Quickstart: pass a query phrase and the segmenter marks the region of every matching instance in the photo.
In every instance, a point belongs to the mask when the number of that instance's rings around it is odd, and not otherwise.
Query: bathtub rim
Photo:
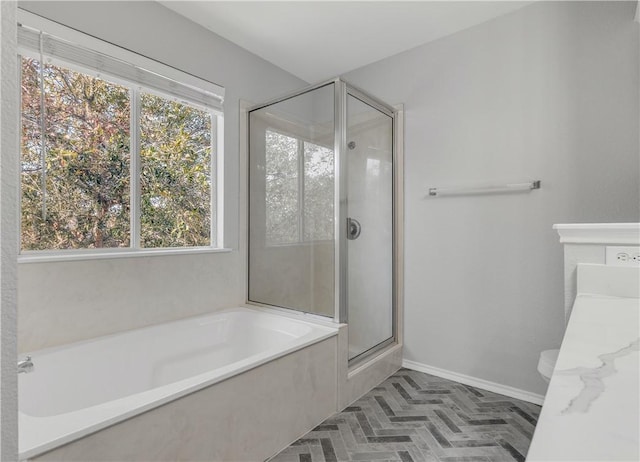
[[[257,306],[240,305],[213,312],[102,336],[34,351],[33,354],[69,348],[105,338],[143,330],[150,330],[157,326],[209,317],[231,312],[254,312],[269,316],[284,317],[314,327],[313,331],[287,347],[270,354],[260,353],[215,370],[192,376],[182,380],[79,410],[53,416],[31,416],[19,410],[19,460],[23,461],[42,454],[126,420],[184,397],[263,365],[338,335],[338,324],[319,322],[294,315],[287,315],[281,311]],[[81,422],[69,420],[65,421],[66,426],[55,425],[55,421],[64,416],[71,418],[77,417],[81,415]],[[25,428],[29,428],[29,436],[23,432]],[[93,422],[82,422],[83,417]],[[135,401],[144,394],[144,400]],[[68,427],[81,427],[71,431]],[[100,413],[105,413],[104,417],[98,418]],[[117,412],[121,407],[126,410]]]

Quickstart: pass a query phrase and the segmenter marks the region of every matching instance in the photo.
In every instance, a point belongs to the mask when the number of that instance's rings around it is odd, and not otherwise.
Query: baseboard
[[[539,405],[542,405],[544,401],[544,396],[539,394],[534,393],[478,378],[458,373],[412,361],[403,359],[403,367],[413,370],[433,375],[439,377],[455,381],[460,383],[507,396],[513,398]]]

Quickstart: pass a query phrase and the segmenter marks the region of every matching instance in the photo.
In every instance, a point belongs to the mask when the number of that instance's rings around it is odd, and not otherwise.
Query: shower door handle
[[[355,219],[351,218],[347,218],[347,239],[351,240],[355,240],[356,239],[360,236],[361,232],[361,224]]]

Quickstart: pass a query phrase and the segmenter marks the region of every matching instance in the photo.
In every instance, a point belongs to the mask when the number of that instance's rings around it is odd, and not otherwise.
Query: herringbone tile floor
[[[399,461],[403,462],[434,461],[450,462],[457,461],[524,461],[540,410],[539,406],[419,372],[403,368],[350,406],[326,421],[271,459],[270,462]]]

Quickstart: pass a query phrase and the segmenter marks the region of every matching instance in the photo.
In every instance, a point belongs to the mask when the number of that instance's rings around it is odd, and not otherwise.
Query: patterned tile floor
[[[333,416],[274,457],[269,462],[399,461],[403,462],[434,461],[450,462],[457,461],[524,461],[540,410],[539,406],[419,372],[402,369],[341,412]]]

